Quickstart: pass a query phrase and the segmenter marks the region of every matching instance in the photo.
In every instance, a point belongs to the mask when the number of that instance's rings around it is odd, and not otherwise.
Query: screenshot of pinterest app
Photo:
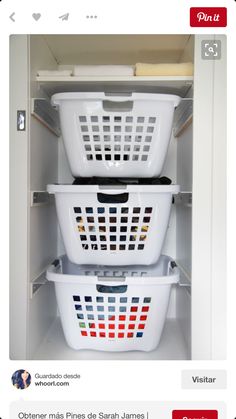
[[[236,169],[235,124],[235,54],[236,2],[232,0],[187,1],[181,0],[147,1],[69,0],[65,2],[0,0],[1,84],[1,244],[0,318],[1,334],[0,357],[0,419],[236,419],[235,258],[236,207],[235,194]]]

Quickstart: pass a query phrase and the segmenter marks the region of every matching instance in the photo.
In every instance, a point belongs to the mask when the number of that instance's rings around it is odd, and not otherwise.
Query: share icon
[[[65,13],[67,14],[63,14],[62,16],[59,16],[59,20],[60,19],[63,21],[67,21],[69,18],[69,13]]]

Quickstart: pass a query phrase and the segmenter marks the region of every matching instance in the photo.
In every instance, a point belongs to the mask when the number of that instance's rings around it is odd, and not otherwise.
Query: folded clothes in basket
[[[151,178],[113,178],[97,177],[85,178],[76,178],[73,183],[73,185],[119,185],[123,184],[136,185],[168,185],[172,183],[172,181],[168,178],[164,176],[163,177]]]
[[[73,75],[76,76],[133,76],[134,74],[134,68],[133,66],[125,65],[79,65],[74,67]]]
[[[138,76],[192,76],[193,74],[193,63],[189,62],[185,63],[165,63],[159,64],[137,63],[135,67],[135,75]]]

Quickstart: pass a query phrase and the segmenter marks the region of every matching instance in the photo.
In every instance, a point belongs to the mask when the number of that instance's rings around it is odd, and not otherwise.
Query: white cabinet
[[[10,46],[11,67],[10,110],[11,194],[11,277],[10,281],[11,335],[10,355],[13,359],[223,359],[225,355],[226,280],[225,267],[225,199],[226,109],[226,40],[224,36],[216,36],[221,41],[222,55],[220,60],[201,60],[201,42],[214,36],[162,35],[98,35],[66,35],[30,36],[18,35],[11,37]],[[173,289],[165,328],[161,343],[156,351],[149,353],[129,353],[115,354],[80,351],[76,352],[67,348],[60,326],[53,286],[45,281],[45,269],[59,255],[63,253],[63,244],[58,227],[54,204],[45,193],[47,184],[68,182],[72,180],[62,141],[47,126],[31,115],[33,98],[49,100],[52,93],[66,91],[90,91],[124,92],[137,91],[176,93],[185,98],[178,110],[178,137],[172,137],[163,173],[181,186],[181,193],[175,201],[163,251],[174,258],[181,269],[181,285]],[[149,62],[173,62],[194,61],[194,77],[112,77],[106,78],[50,77],[37,77],[37,70],[44,69],[70,68],[74,64],[133,64],[138,61]],[[16,131],[17,110],[26,110],[26,131]],[[188,111],[193,103],[193,120]]]

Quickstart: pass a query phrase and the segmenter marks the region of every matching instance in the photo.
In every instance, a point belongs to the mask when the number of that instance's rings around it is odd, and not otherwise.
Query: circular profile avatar
[[[17,388],[18,389],[22,389],[20,390],[27,388],[31,383],[31,375],[25,370],[22,369],[20,370],[15,371],[11,378],[13,386]]]

